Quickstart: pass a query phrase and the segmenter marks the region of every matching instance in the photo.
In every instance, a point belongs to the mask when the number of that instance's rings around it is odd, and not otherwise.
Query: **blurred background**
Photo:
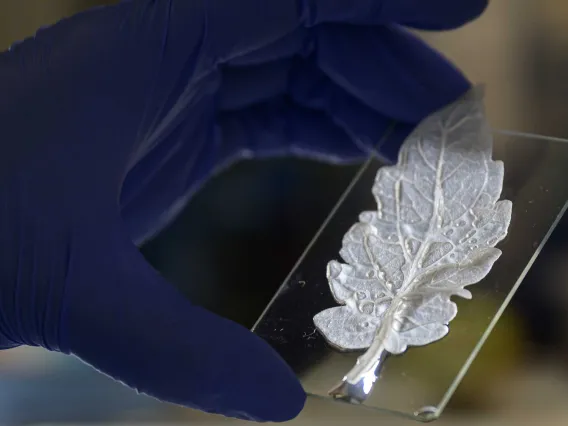
[[[145,255],[168,279],[194,301],[251,328],[360,166],[336,167],[296,160],[281,160],[267,162],[242,162],[209,183],[193,200],[176,222],[142,249]],[[515,425],[523,424],[568,425],[568,218],[561,222],[449,405],[439,425]],[[568,21],[568,3],[562,0],[493,0],[482,18],[460,30],[441,34],[424,34],[425,38],[458,64],[473,81],[487,84],[487,109],[493,127],[568,139]],[[164,404],[137,394],[90,369],[75,359],[28,348],[0,352],[0,425],[100,423],[104,424],[173,423],[212,424],[240,423]],[[102,0],[2,0],[0,7],[0,50],[34,33],[37,28],[84,9],[106,3]],[[337,425],[353,420],[362,425],[407,425],[415,422],[311,398],[305,411],[292,425]],[[520,191],[530,184],[530,176],[553,167],[557,169],[568,161],[568,144],[563,157],[556,150],[553,160],[544,140],[542,144],[520,144],[524,148],[506,152],[508,174]],[[503,298],[478,302],[480,320],[486,321]],[[568,186],[568,180],[556,179],[558,185]]]

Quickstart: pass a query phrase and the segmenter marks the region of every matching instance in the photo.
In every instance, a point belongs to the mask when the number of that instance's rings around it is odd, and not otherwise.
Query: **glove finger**
[[[266,101],[272,98],[282,95],[287,92],[291,68],[295,61],[292,59],[285,59],[257,65],[242,67],[223,67],[221,81],[217,103],[219,110],[223,111],[232,110],[236,110]]]
[[[168,9],[168,18],[172,29],[170,37],[181,31],[185,34],[183,41],[187,39],[188,26],[194,38],[200,38],[205,41],[201,59],[211,63],[225,62],[234,58],[247,54],[277,41],[302,27],[309,27],[328,22],[368,25],[377,25],[394,22],[426,28],[455,28],[476,17],[484,10],[487,4],[487,0],[463,0],[459,2],[452,0],[438,0],[426,2],[419,0],[363,0],[355,2],[351,0],[321,1],[306,0],[301,2],[290,0],[280,0],[268,2],[261,0],[242,0],[238,2],[223,2],[219,0],[203,2],[190,2],[183,0],[163,3]],[[152,19],[153,14],[146,14]]]
[[[324,124],[317,124],[317,133],[328,128],[333,129],[334,137],[322,139],[323,144],[331,143],[330,152],[338,152],[333,141],[341,141],[345,136],[328,123],[338,125],[352,139],[344,144],[349,148],[354,142],[365,151],[376,149],[388,126],[393,120],[369,107],[340,87],[321,71],[313,59],[303,59],[297,58],[277,61],[262,65],[224,69],[218,104],[219,108],[226,112],[235,111],[234,115],[225,115],[231,122],[236,121],[234,128],[241,128],[245,119],[252,115],[255,121],[256,109],[250,109],[241,114],[236,110],[245,109],[259,104],[270,105],[274,109],[279,103],[269,102],[279,97],[283,99],[285,94],[292,97],[299,107],[288,109],[300,114],[307,114],[303,126],[313,124],[311,120],[314,110],[325,113],[321,118]],[[391,161],[395,160],[398,151],[398,145],[394,144],[389,151],[385,146],[380,152]],[[273,115],[282,112],[276,112],[271,109],[266,109],[266,123],[274,123]],[[225,137],[232,137],[227,127],[224,132]],[[413,103],[405,107],[410,110],[414,108]],[[270,136],[267,141],[273,140],[275,136]],[[280,141],[277,145],[286,144]]]
[[[295,31],[267,45],[254,50],[246,54],[235,57],[227,62],[227,66],[233,66],[237,67],[263,64],[269,62],[292,58],[293,56],[300,55],[308,50],[310,46],[309,39],[309,29],[301,27]]]
[[[309,26],[324,23],[344,23],[368,25],[378,25],[387,23],[410,24],[420,28],[431,29],[447,29],[459,27],[467,22],[476,18],[486,9],[489,0],[464,0],[457,2],[450,0],[361,0],[357,1],[345,0],[329,1],[303,0],[303,12]]]
[[[335,164],[344,164],[357,162],[366,158],[371,148],[381,143],[380,152],[389,160],[395,160],[400,145],[413,127],[409,125],[398,125],[387,139],[382,138],[392,128],[393,120],[370,109],[339,88],[320,72],[314,76],[310,75],[306,71],[299,74],[305,79],[295,79],[292,93],[236,111],[226,111],[219,114],[214,134],[210,134],[214,118],[199,117],[200,124],[190,138],[182,132],[171,136],[160,144],[160,148],[147,155],[127,177],[121,196],[121,214],[132,237],[140,244],[150,238],[174,220],[198,188],[215,171],[241,158],[248,157],[265,158],[290,154]],[[201,143],[201,149],[195,150],[194,143]],[[295,97],[299,103],[292,102],[291,96]]]
[[[315,11],[310,13],[317,24],[334,22],[370,25],[377,25],[393,23],[424,30],[447,30],[457,28],[475,19],[484,12],[488,4],[488,0],[469,0],[457,2],[452,0],[436,0],[427,2],[420,0],[367,0],[356,2],[343,1],[337,2],[325,2],[315,3],[311,6]],[[228,61],[232,65],[252,65],[290,57],[300,53],[306,49],[309,32],[306,27],[299,27],[293,32],[277,38],[273,41],[254,49],[247,53],[234,56]]]
[[[126,178],[120,200],[121,214],[129,234],[136,244],[141,244],[150,239],[176,218],[196,191],[217,169],[222,168],[241,158],[253,156],[266,157],[291,153],[334,163],[359,161],[367,155],[340,129],[333,125],[325,114],[302,109],[296,109],[288,99],[281,98],[239,111],[221,113],[214,136],[208,134],[213,118],[203,121],[198,131],[193,133],[191,138],[178,134],[170,136],[139,162]],[[294,132],[304,132],[305,136],[299,140],[291,141],[286,133],[281,133],[287,119],[292,119]],[[386,129],[388,125],[386,119],[376,124]],[[196,150],[195,143],[201,143],[202,147]],[[310,146],[319,144],[319,150]]]
[[[182,111],[171,128],[157,134],[153,148],[144,155],[127,174],[121,188],[120,201],[121,214],[130,235],[136,244],[141,244],[151,238],[177,217],[189,199],[200,187],[217,167],[228,162],[234,152],[224,150],[230,148],[216,142],[214,122],[216,113],[209,98],[203,98],[188,111]]]
[[[289,94],[298,105],[307,109],[322,112],[336,125],[349,135],[352,140],[365,151],[372,150],[386,161],[391,162],[396,161],[400,145],[414,127],[415,123],[408,124],[397,122],[395,135],[384,141],[384,136],[387,129],[396,120],[373,109],[356,98],[334,82],[324,73],[320,70],[314,60],[296,60],[289,78]],[[411,104],[406,107],[411,109],[415,106]]]
[[[367,157],[372,147],[379,143],[384,147],[389,146],[390,151],[396,152],[408,132],[408,127],[395,127],[395,132],[389,133],[394,125],[393,120],[388,117],[371,112],[367,109],[361,120],[367,120],[366,124],[359,127],[348,125],[320,110],[300,106],[287,95],[241,110],[222,113],[219,120],[223,144],[230,146],[242,156],[262,158],[291,155],[337,164],[343,164],[357,162]],[[346,109],[355,108],[354,113],[361,112],[365,107],[352,102],[345,105]],[[361,129],[366,125],[369,135],[364,141],[361,137]],[[385,135],[389,135],[387,139],[382,140]],[[371,144],[366,143],[374,138]]]
[[[109,238],[103,238],[99,235],[91,235],[84,247],[75,247],[72,258],[65,297],[65,307],[61,320],[61,347],[64,352],[74,354],[97,369],[138,391],[168,402],[227,416],[262,421],[286,421],[296,416],[303,409],[305,394],[295,375],[267,343],[243,327],[191,304],[152,269],[119,226],[109,227]]]
[[[403,122],[416,123],[434,111],[455,100],[470,88],[470,83],[452,64],[418,38],[399,27],[381,27],[377,28],[327,25],[318,31],[316,56],[318,65],[334,82],[359,100],[378,112]]]
[[[406,31],[396,27],[359,27],[329,24],[318,29],[314,48],[307,60],[316,63],[335,84],[341,87],[352,96],[379,113],[398,120],[415,124],[429,114],[461,96],[470,88],[470,83],[453,65],[423,42]],[[219,105],[221,109],[237,109],[267,100],[285,92],[289,85],[290,70],[305,80],[321,78],[313,67],[309,70],[304,70],[296,65],[302,60],[283,59],[259,65],[234,67],[223,66]],[[358,51],[354,51],[353,46],[358,46]]]
[[[384,17],[388,17],[388,22],[392,23],[396,23],[413,28],[427,30],[448,30],[457,28],[479,17],[487,8],[489,0],[463,0],[459,1],[449,0],[384,0],[382,7],[382,13]]]

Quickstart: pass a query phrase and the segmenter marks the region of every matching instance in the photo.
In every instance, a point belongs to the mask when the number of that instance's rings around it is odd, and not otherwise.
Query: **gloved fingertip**
[[[109,235],[102,233],[86,240],[89,244],[77,250],[73,269],[69,276],[71,284],[66,291],[67,306],[61,318],[60,332],[63,352],[73,354],[98,370],[142,393],[167,402],[220,415],[253,419],[260,421],[282,422],[295,417],[302,409],[306,396],[295,374],[270,345],[245,327],[192,304],[152,268],[132,243],[121,224],[109,224]]]
[[[264,422],[283,423],[295,419],[301,412],[304,408],[307,396],[305,392],[297,379],[289,376],[276,373],[273,370],[270,374],[277,384],[266,388],[259,388],[254,393],[258,396],[254,406],[245,410],[231,411],[226,412],[225,415],[243,420],[259,422]]]
[[[489,4],[489,0],[462,0],[458,2],[453,0],[433,0],[425,2],[421,0],[385,0],[382,11],[384,18],[397,23],[411,27],[424,30],[450,30],[458,28],[476,19],[485,12]]]
[[[204,392],[202,400],[197,402],[207,409],[227,416],[260,422],[284,422],[295,418],[303,409],[307,397],[296,375],[267,342],[243,327],[196,307],[193,312],[209,324],[208,330],[216,335],[214,340],[205,341],[200,338],[202,354],[208,358],[207,364],[202,367],[212,372],[206,376],[211,378],[209,395]]]

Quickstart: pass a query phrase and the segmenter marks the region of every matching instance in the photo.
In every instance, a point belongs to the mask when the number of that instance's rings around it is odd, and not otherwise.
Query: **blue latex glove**
[[[246,155],[259,157],[294,154],[331,161],[359,160],[381,138],[393,120],[408,123],[385,142],[380,151],[392,159],[406,131],[427,114],[462,95],[470,86],[466,79],[445,60],[398,25],[437,30],[455,28],[478,16],[486,6],[486,0],[134,0],[80,14],[41,31],[0,56],[0,348],[32,344],[75,356],[139,391],[163,400],[229,416],[280,422],[297,416],[306,398],[295,376],[266,343],[242,327],[191,304],[145,262],[132,240],[139,242],[156,232],[174,217],[196,189],[220,167]]]

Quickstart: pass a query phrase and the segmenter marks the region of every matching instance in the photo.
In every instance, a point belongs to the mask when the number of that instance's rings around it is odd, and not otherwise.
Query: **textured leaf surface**
[[[408,347],[428,344],[444,337],[449,331],[448,325],[457,313],[457,306],[449,299],[454,295],[471,299],[471,293],[464,287],[477,283],[486,276],[502,252],[494,246],[506,236],[511,217],[512,202],[498,201],[502,190],[504,168],[502,162],[492,160],[492,136],[484,115],[481,91],[476,88],[462,99],[424,120],[403,144],[397,165],[380,168],[372,189],[377,205],[376,211],[362,212],[358,222],[350,228],[344,237],[340,254],[343,262],[332,261],[328,264],[327,277],[335,300],[343,306],[325,310],[314,317],[315,325],[331,344],[342,350],[365,349],[372,345],[396,354],[404,352]]]

